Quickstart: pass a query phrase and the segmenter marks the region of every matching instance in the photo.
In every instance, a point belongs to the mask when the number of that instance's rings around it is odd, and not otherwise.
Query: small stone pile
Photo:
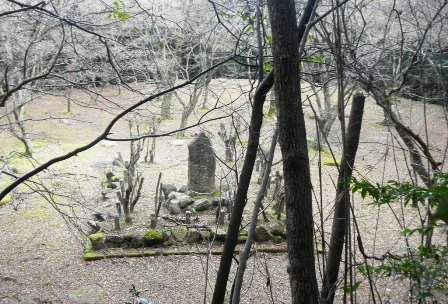
[[[177,214],[184,213],[187,211],[192,211],[199,212],[203,211],[210,210],[219,205],[220,198],[209,199],[204,197],[200,198],[194,198],[188,194],[188,190],[187,186],[183,186],[178,189],[172,184],[162,184],[161,188],[163,193],[164,193],[165,199],[164,203],[161,205],[171,214]]]

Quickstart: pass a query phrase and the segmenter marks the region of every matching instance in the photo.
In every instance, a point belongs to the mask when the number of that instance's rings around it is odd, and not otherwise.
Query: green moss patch
[[[159,231],[155,229],[150,229],[143,235],[142,239],[144,244],[148,246],[149,246],[162,243],[164,241],[162,232]]]
[[[332,158],[322,158],[321,163],[322,161],[322,165],[331,166],[337,166],[339,164],[337,160],[336,161]]]
[[[86,261],[94,261],[103,259],[118,258],[133,258],[140,257],[159,256],[182,255],[205,255],[210,253],[212,255],[221,255],[223,251],[221,249],[217,249],[209,251],[205,249],[196,249],[192,250],[187,249],[181,250],[159,250],[155,251],[149,250],[112,253],[101,254],[101,253],[86,252],[82,258]],[[257,251],[267,253],[283,253],[287,252],[287,248],[281,247],[269,247],[265,248],[258,248]],[[235,253],[239,253],[241,250],[235,250]]]
[[[12,199],[12,198],[11,194],[7,194],[0,202],[0,205],[10,203]]]
[[[93,249],[101,249],[105,247],[105,241],[106,237],[104,233],[100,231],[100,232],[90,235],[89,238],[90,241]]]
[[[158,253],[155,251],[146,250],[143,252],[143,256],[156,256]]]
[[[323,244],[318,244],[316,247],[316,251],[318,254],[322,254],[324,253],[324,249],[322,245]]]
[[[276,244],[278,244],[282,242],[283,241],[281,236],[273,236],[272,238],[272,242]]]
[[[172,235],[175,241],[180,242],[185,242],[189,231],[187,227],[182,225],[181,225],[174,227],[171,229]]]
[[[106,257],[103,255],[97,254],[92,252],[88,252],[84,254],[83,259],[86,261],[93,261],[103,259]]]

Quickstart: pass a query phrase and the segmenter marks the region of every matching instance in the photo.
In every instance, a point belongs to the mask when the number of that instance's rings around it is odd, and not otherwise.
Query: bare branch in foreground
[[[4,189],[0,194],[0,200],[4,198],[9,193],[19,185],[33,176],[41,172],[54,164],[68,159],[93,147],[101,141],[106,139],[114,125],[124,116],[147,102],[165,94],[176,90],[192,83],[201,76],[220,66],[233,59],[236,56],[231,56],[203,71],[189,80],[183,83],[153,95],[144,99],[123,111],[112,119],[101,135],[89,143],[66,154],[52,159],[20,177]]]

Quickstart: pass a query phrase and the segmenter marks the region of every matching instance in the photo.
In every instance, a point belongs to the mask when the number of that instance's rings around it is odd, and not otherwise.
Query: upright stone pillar
[[[188,189],[192,191],[203,193],[210,193],[216,190],[215,180],[216,162],[211,142],[207,135],[202,131],[188,146],[189,153],[188,172]]]

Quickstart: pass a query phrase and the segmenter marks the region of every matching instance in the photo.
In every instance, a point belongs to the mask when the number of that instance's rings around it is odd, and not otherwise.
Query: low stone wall
[[[178,245],[208,243],[212,240],[219,242],[224,242],[226,235],[226,230],[219,228],[214,230],[209,228],[200,229],[183,225],[166,228],[152,229],[147,230],[144,234],[130,233],[106,233],[102,231],[90,235],[89,240],[93,250],[97,250],[107,248],[130,248],[153,247],[165,247],[177,244]],[[276,244],[283,242],[286,238],[286,232],[284,223],[280,221],[276,221],[257,226],[255,234],[255,242],[264,242],[271,241]],[[239,242],[245,242],[247,238],[247,231],[243,229],[240,231]]]

